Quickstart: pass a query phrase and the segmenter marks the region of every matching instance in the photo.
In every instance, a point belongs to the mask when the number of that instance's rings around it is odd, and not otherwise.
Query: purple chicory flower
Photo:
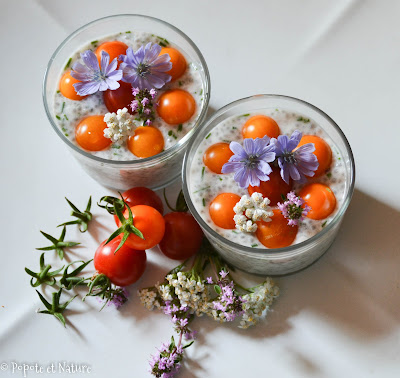
[[[291,136],[281,135],[277,138],[271,138],[271,144],[274,148],[280,169],[280,173],[283,180],[288,184],[291,177],[295,181],[303,182],[306,180],[306,176],[314,176],[315,171],[319,165],[317,157],[312,153],[315,151],[315,147],[313,143],[308,143],[303,145],[296,149],[301,139],[302,135],[301,131],[295,130]]]
[[[87,50],[80,55],[84,64],[76,61],[72,67],[71,76],[80,81],[80,82],[73,84],[74,87],[78,95],[83,96],[93,94],[99,91],[104,91],[108,89],[114,90],[120,87],[118,81],[122,79],[123,72],[117,68],[118,63],[116,58],[110,63],[110,55],[104,51],[101,52],[101,62],[100,66],[96,56],[93,51]]]
[[[212,277],[207,277],[206,280],[208,284],[213,284],[213,280]]]
[[[234,155],[230,158],[228,162],[223,165],[222,169],[222,173],[235,173],[234,178],[241,188],[247,188],[249,185],[254,186],[258,186],[261,181],[268,181],[269,179],[268,175],[273,171],[268,163],[273,162],[275,158],[274,146],[270,145],[270,138],[266,135],[265,137],[256,139],[248,138],[244,139],[243,146],[234,141],[230,143],[230,148]]]
[[[287,200],[282,203],[276,203],[283,216],[288,220],[288,224],[292,226],[298,225],[299,221],[302,221],[311,209],[311,207],[305,204],[304,200],[296,195],[293,191],[292,191],[287,194]]]
[[[149,43],[143,47],[143,45],[135,52],[129,47],[126,52],[126,55],[120,55],[119,59],[122,60],[120,68],[123,72],[123,76],[122,80],[142,89],[146,89],[151,90],[153,87],[158,89],[162,87],[171,80],[171,76],[167,72],[172,68],[172,64],[170,61],[170,56],[167,54],[159,55],[161,51],[161,45]]]

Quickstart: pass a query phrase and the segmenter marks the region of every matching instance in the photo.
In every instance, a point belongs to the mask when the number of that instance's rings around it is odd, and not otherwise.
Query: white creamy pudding
[[[95,51],[103,43],[109,41],[119,41],[124,43],[135,51],[150,42],[177,49],[186,59],[187,67],[183,75],[176,80],[166,83],[162,88],[157,90],[157,95],[153,102],[157,103],[162,94],[170,90],[180,89],[187,92],[193,97],[195,104],[195,111],[188,121],[175,125],[168,124],[159,115],[155,105],[155,118],[151,125],[160,131],[164,139],[164,145],[163,150],[168,150],[183,138],[194,126],[203,108],[205,95],[202,77],[199,68],[181,48],[166,40],[161,37],[146,32],[128,31],[117,34],[106,36],[94,41],[90,41],[77,50],[66,64],[64,72],[69,71],[75,62],[81,60],[80,53],[89,50]],[[65,97],[60,90],[55,89],[54,108],[55,120],[58,126],[70,141],[79,146],[76,141],[75,130],[80,121],[89,116],[99,115],[103,116],[110,111],[106,106],[103,96],[104,92],[97,92],[77,101]],[[127,147],[126,140],[122,143],[112,143],[108,147],[98,151],[86,151],[93,155],[107,160],[120,161],[136,160],[140,158],[134,155]],[[136,126],[142,126],[141,120],[134,120]]]
[[[344,201],[346,189],[346,169],[339,150],[327,133],[312,120],[303,115],[283,109],[263,109],[256,112],[230,117],[217,124],[205,137],[199,145],[193,156],[187,179],[189,192],[192,201],[198,213],[210,227],[223,237],[240,245],[257,248],[266,248],[258,239],[255,233],[241,232],[234,228],[228,229],[218,227],[213,221],[210,215],[210,204],[220,193],[233,193],[239,196],[249,195],[247,188],[240,188],[232,173],[222,174],[215,173],[206,166],[203,159],[205,152],[209,147],[218,143],[229,143],[233,141],[243,144],[242,128],[251,117],[258,115],[264,115],[272,118],[279,126],[281,135],[286,135],[290,137],[296,129],[304,135],[314,135],[320,137],[329,145],[332,152],[332,160],[328,170],[318,177],[307,179],[306,184],[300,184],[294,181],[292,189],[297,195],[305,185],[312,183],[320,183],[328,186],[336,198],[336,206],[329,216],[319,220],[306,218],[299,223],[297,234],[292,244],[297,244],[313,236],[323,229],[332,219]],[[275,203],[273,209],[277,208]]]

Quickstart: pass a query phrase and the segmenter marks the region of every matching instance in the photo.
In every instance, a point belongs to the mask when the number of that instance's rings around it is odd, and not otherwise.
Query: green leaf
[[[219,285],[214,285],[214,289],[217,294],[219,295],[223,292],[222,291]]]

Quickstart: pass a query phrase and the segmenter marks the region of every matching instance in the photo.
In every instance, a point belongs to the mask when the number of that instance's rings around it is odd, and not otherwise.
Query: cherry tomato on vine
[[[164,209],[162,201],[158,195],[152,190],[148,188],[144,187],[134,187],[122,193],[122,196],[125,201],[131,207],[139,205],[146,205],[154,208],[163,215]],[[118,226],[118,218],[115,214],[114,216],[115,221]]]
[[[125,243],[131,248],[139,250],[145,250],[153,247],[161,241],[165,232],[165,222],[163,216],[155,208],[145,205],[138,205],[136,206],[130,207],[133,218],[133,225],[142,232],[144,239],[142,239],[138,236],[134,234],[130,234]],[[126,219],[128,219],[129,215],[128,209],[125,209],[123,214]],[[121,222],[118,220],[117,226],[121,227]]]
[[[199,250],[203,237],[203,233],[199,225],[191,214],[183,212],[172,212],[164,215],[165,225],[165,233],[163,238],[159,245],[163,254],[172,259],[177,260],[184,260],[194,255]]]
[[[105,245],[105,241],[103,241],[95,252],[94,263],[95,268],[98,272],[107,276],[113,284],[120,286],[127,286],[137,281],[142,275],[146,266],[146,252],[141,250],[136,250],[129,247],[126,243],[115,253],[114,253],[121,241],[121,237],[117,237]]]

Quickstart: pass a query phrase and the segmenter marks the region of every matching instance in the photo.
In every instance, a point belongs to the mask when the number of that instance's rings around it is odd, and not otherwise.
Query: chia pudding
[[[203,80],[196,64],[191,61],[184,51],[161,37],[145,32],[132,31],[115,34],[90,42],[79,49],[66,64],[65,70],[67,70],[72,66],[74,62],[80,60],[80,54],[87,50],[95,51],[98,46],[107,41],[120,41],[124,43],[135,51],[149,42],[163,45],[175,48],[181,52],[185,57],[188,64],[186,71],[179,79],[168,83],[159,90],[156,100],[166,91],[177,88],[186,91],[192,95],[196,104],[196,110],[190,120],[176,127],[168,124],[155,112],[155,118],[152,124],[160,130],[164,138],[164,150],[169,149],[182,139],[195,125],[204,104],[204,93]],[[103,97],[103,92],[98,92],[78,101],[71,100],[63,96],[61,92],[57,90],[54,96],[54,111],[57,120],[57,124],[67,138],[72,142],[76,144],[75,135],[75,129],[77,125],[83,118],[94,115],[103,115],[109,112],[105,104]],[[89,151],[95,156],[109,160],[123,161],[139,159],[127,148],[126,143],[120,144],[113,143],[110,147],[100,151]]]
[[[117,15],[96,20],[76,30],[61,44],[50,59],[44,79],[43,94],[45,109],[52,127],[68,147],[73,155],[88,174],[102,185],[113,189],[124,190],[137,186],[144,186],[154,189],[163,188],[179,177],[185,151],[190,139],[206,116],[210,94],[210,80],[207,65],[200,51],[186,35],[168,23],[151,17],[138,15]],[[142,73],[132,62],[141,54],[141,65],[145,59],[152,59],[153,65],[150,72],[153,81],[147,80],[151,88],[129,79],[124,69],[137,70],[136,75]],[[97,90],[82,92],[81,88],[88,89],[95,81],[101,85]],[[106,44],[123,47],[117,51],[104,48]],[[86,130],[87,143],[80,138],[82,130]],[[187,111],[184,116],[178,105],[186,107]],[[83,77],[94,66],[93,74]],[[122,119],[117,112],[125,108]],[[147,104],[141,104],[144,98],[151,99]],[[101,139],[95,149],[90,145]],[[104,62],[109,61],[103,65],[103,52],[107,53]],[[139,106],[133,110],[134,99]],[[169,109],[172,116],[165,110],[172,103]],[[133,54],[128,57],[128,48]],[[141,91],[135,95],[136,87]],[[146,55],[149,50],[152,57]],[[120,83],[119,89],[114,83]],[[86,73],[81,67],[85,65]],[[141,140],[142,145],[136,149]]]
[[[306,217],[299,225],[297,234],[292,244],[296,244],[305,241],[319,232],[330,223],[343,203],[346,193],[346,169],[340,151],[326,132],[313,120],[301,114],[284,109],[264,109],[259,111],[227,118],[215,126],[202,140],[194,153],[187,179],[190,196],[196,211],[210,227],[223,237],[239,245],[256,248],[266,248],[257,238],[254,233],[240,232],[235,229],[225,229],[217,226],[211,218],[209,210],[211,202],[221,193],[234,193],[241,197],[249,194],[247,188],[241,188],[234,180],[234,174],[221,174],[215,173],[206,167],[203,158],[207,149],[214,144],[222,142],[229,143],[233,141],[243,144],[242,128],[248,119],[254,116],[263,115],[270,117],[279,125],[281,134],[290,136],[296,129],[304,135],[316,135],[328,143],[332,152],[332,159],[329,169],[318,177],[308,179],[306,183],[321,183],[327,185],[331,190],[336,198],[336,206],[329,216],[323,219],[317,220]],[[292,190],[297,193],[305,185],[294,182]]]

